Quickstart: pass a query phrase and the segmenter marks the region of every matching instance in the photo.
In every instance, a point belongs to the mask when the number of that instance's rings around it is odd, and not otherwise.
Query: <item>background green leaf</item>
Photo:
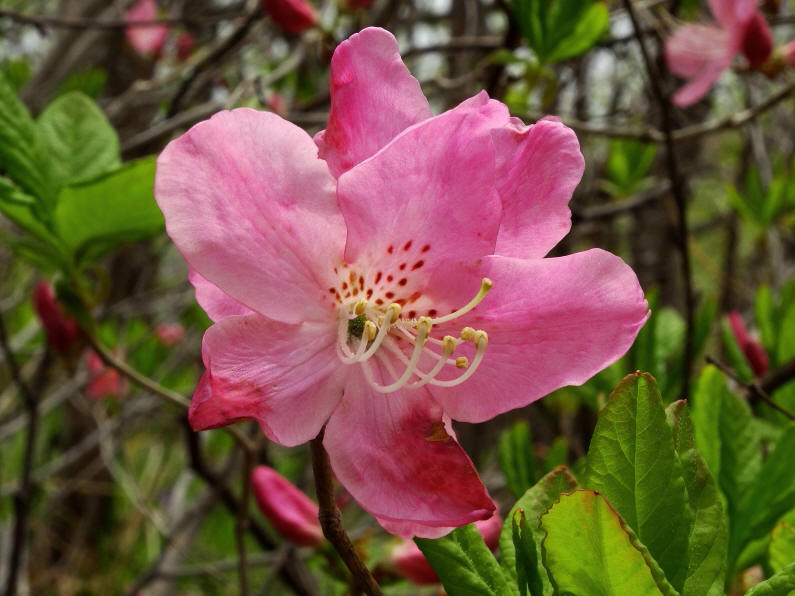
[[[788,565],[795,562],[795,528],[785,522],[779,522],[771,533],[771,538],[768,553],[768,561],[771,568],[776,573],[782,570]]]
[[[519,497],[534,484],[536,477],[536,465],[532,445],[530,429],[526,421],[517,421],[513,426],[500,434],[498,441],[498,457],[501,468],[505,476],[507,485],[515,497]]]

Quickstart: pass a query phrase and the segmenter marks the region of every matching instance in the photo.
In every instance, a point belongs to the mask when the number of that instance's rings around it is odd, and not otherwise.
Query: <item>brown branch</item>
[[[768,373],[761,380],[748,383],[744,382],[729,365],[713,357],[708,355],[705,360],[719,369],[743,388],[747,398],[760,400],[789,419],[795,422],[795,415],[774,401],[768,394],[772,391],[795,377],[795,359]]]
[[[27,429],[24,447],[20,484],[13,498],[14,514],[14,522],[4,596],[12,596],[17,593],[17,583],[25,544],[34,486],[32,477],[35,449],[39,425],[39,395],[46,384],[46,373],[51,360],[51,352],[46,348],[36,369],[33,386],[29,386],[24,380],[11,348],[3,319],[0,316],[0,346],[7,362],[11,377],[21,395],[27,418]]]
[[[240,506],[237,513],[236,532],[236,546],[238,554],[238,570],[239,592],[241,596],[247,596],[249,592],[248,589],[248,566],[246,549],[245,544],[245,536],[249,527],[249,512],[251,491],[250,486],[250,478],[254,460],[252,452],[245,452],[242,464],[242,493],[240,501]]]
[[[652,91],[660,108],[665,146],[666,165],[677,212],[676,244],[680,255],[682,280],[684,287],[685,311],[685,332],[683,356],[681,395],[687,397],[690,393],[690,380],[693,363],[695,311],[695,298],[693,293],[687,218],[687,201],[684,181],[678,166],[673,135],[672,108],[669,99],[663,91],[659,79],[659,74],[644,42],[643,34],[632,4],[632,0],[623,0],[623,4],[632,22],[642,54]]]
[[[369,570],[358,555],[342,524],[340,511],[335,502],[334,495],[332,473],[328,455],[323,445],[324,428],[316,438],[311,441],[312,462],[319,508],[319,520],[325,536],[340,556],[352,575],[356,586],[370,596],[381,596],[381,589]]]
[[[666,182],[639,194],[638,196],[618,202],[612,202],[600,205],[596,205],[580,208],[572,207],[572,224],[588,221],[594,221],[608,219],[638,210],[649,204],[661,199],[670,192],[670,184]]]
[[[161,25],[174,26],[191,26],[198,27],[204,25],[214,24],[222,21],[239,19],[244,16],[238,11],[227,11],[212,15],[199,16],[185,15],[167,18],[145,20],[105,19],[97,19],[81,17],[68,17],[53,15],[37,15],[27,14],[5,9],[0,9],[0,18],[7,18],[19,24],[30,25],[41,29],[45,28],[82,29],[125,29],[131,27],[145,27]]]

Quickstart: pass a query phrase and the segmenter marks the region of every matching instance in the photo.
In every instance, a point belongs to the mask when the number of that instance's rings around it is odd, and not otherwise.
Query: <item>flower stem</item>
[[[328,455],[323,445],[324,427],[316,438],[311,441],[312,462],[319,508],[319,520],[325,536],[330,542],[352,574],[354,583],[369,596],[382,596],[382,591],[367,567],[358,555],[342,524],[340,511],[336,504],[334,497],[332,474]]]

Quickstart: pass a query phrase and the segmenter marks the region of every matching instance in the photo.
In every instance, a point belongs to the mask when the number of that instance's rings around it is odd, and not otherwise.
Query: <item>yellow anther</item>
[[[354,309],[354,314],[358,316],[364,313],[368,304],[367,299],[361,299],[355,304]]]
[[[369,320],[364,323],[364,332],[369,342],[370,341],[374,340],[377,334],[377,329],[376,324]]]
[[[460,356],[455,359],[455,366],[458,368],[463,369],[468,367],[469,363],[468,358],[464,356]]]
[[[481,289],[484,293],[488,291],[492,288],[494,284],[493,281],[488,278],[483,277],[485,278],[482,279],[482,284]]]
[[[472,300],[462,307],[451,313],[443,316],[434,318],[434,323],[439,324],[456,319],[471,311],[479,304],[494,285],[492,281],[488,278],[482,278],[480,289]]]
[[[483,349],[487,346],[488,340],[488,336],[486,332],[482,330],[477,330],[474,335],[473,342],[478,349]]]
[[[402,309],[401,305],[396,303],[391,303],[386,310],[386,314],[390,316],[389,320],[390,324],[395,322],[399,317],[401,313]]]
[[[429,333],[433,325],[432,318],[425,316],[421,316],[417,321],[416,325],[419,332],[421,328],[426,330],[427,333]]]
[[[377,320],[377,325],[379,328],[383,326],[385,318],[384,315],[378,315]]]
[[[456,341],[454,337],[449,335],[445,335],[442,340],[442,353],[447,356],[451,355],[455,351],[456,347]]]
[[[473,340],[477,331],[471,327],[465,327],[461,330],[460,335],[461,339],[465,341]]]

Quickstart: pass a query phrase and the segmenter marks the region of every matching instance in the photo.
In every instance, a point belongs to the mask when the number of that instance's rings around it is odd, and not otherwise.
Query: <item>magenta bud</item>
[[[751,68],[759,68],[765,63],[772,53],[774,45],[770,28],[765,18],[760,12],[756,12],[747,25],[744,32],[742,44],[742,52],[748,61]]]
[[[55,351],[62,355],[69,353],[79,342],[81,333],[76,321],[65,315],[55,298],[52,287],[46,281],[41,281],[36,285],[33,295],[33,306],[40,320],[49,344]]]
[[[404,539],[392,550],[389,560],[392,567],[397,574],[417,584],[432,584],[440,582],[438,577],[423,554],[413,541]],[[503,521],[497,512],[488,519],[474,522],[488,548],[492,551],[496,550]]]
[[[127,391],[127,383],[120,375],[117,370],[107,367],[100,357],[93,350],[89,350],[86,355],[86,368],[88,372],[88,380],[85,391],[87,396],[93,400],[98,401],[110,397],[118,397]]]
[[[157,326],[155,330],[155,335],[162,344],[168,347],[173,347],[181,342],[185,335],[185,329],[180,323],[162,323]]]
[[[251,473],[251,485],[258,507],[263,515],[284,538],[298,546],[315,546],[323,541],[323,533],[318,518],[318,507],[307,495],[272,468],[265,466],[257,466]]]
[[[303,0],[263,0],[263,5],[266,12],[271,19],[280,27],[289,33],[295,34],[299,34],[313,27],[317,22],[317,17],[314,9],[311,4]]]
[[[733,334],[738,345],[742,351],[756,376],[759,377],[763,375],[767,372],[769,366],[768,357],[764,348],[761,343],[750,336],[740,313],[735,310],[728,314],[728,318]]]

